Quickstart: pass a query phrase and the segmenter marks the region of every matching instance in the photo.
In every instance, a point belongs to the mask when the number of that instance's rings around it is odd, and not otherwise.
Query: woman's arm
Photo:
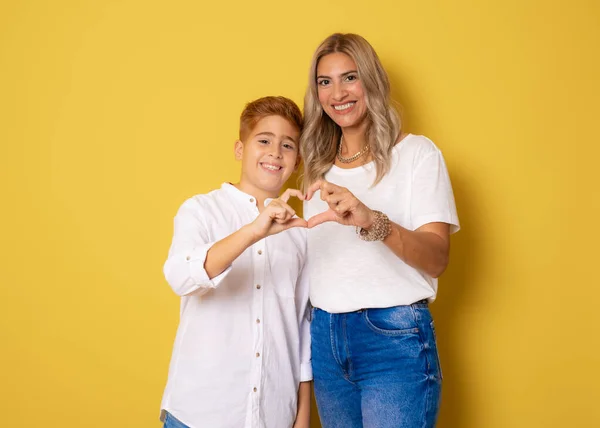
[[[391,249],[393,253],[413,268],[420,270],[435,278],[439,277],[445,270],[448,264],[450,243],[449,234],[449,225],[445,223],[432,223],[426,224],[414,231],[409,230],[397,224],[392,222],[392,228],[391,232],[383,241],[386,246]]]
[[[391,249],[393,253],[409,265],[434,277],[440,276],[447,267],[449,255],[449,225],[445,223],[434,222],[426,224],[413,231],[391,222],[391,232],[383,241],[386,246]],[[374,212],[360,201],[347,189],[322,180],[314,183],[309,188],[305,200],[310,200],[316,191],[320,189],[321,199],[329,205],[328,210],[309,219],[308,223],[309,229],[327,221],[334,221],[341,224],[359,227],[368,230],[372,227],[375,220]]]

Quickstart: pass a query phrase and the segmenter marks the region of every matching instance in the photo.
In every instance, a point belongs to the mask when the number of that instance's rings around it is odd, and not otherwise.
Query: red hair
[[[248,103],[245,107],[240,117],[239,137],[242,141],[245,139],[260,120],[268,116],[280,116],[286,120],[301,132],[303,127],[303,119],[301,111],[295,102],[285,97],[279,96],[267,96]]]

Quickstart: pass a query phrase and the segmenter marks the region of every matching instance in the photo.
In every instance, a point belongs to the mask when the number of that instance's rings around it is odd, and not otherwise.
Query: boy
[[[301,112],[293,101],[283,97],[265,97],[249,103],[241,114],[239,139],[235,144],[235,157],[242,162],[241,180],[236,184],[224,183],[220,189],[186,200],[175,217],[173,240],[164,269],[167,281],[181,298],[181,315],[162,404],[164,427],[219,428],[259,427],[274,428],[308,428],[309,422],[311,368],[309,323],[307,317],[308,281],[302,273],[306,252],[306,221],[294,216],[294,210],[286,203],[291,195],[304,199],[300,191],[289,189],[277,198],[282,187],[299,164],[299,137],[302,126]]]

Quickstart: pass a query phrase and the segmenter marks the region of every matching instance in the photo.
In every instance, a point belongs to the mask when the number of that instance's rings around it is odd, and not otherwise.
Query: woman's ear
[[[237,140],[234,145],[234,149],[235,159],[239,161],[241,161],[243,156],[243,150],[244,146],[242,141],[241,140]]]

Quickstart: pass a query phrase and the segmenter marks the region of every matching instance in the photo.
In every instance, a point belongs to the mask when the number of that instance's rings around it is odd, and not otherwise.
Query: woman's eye
[[[346,80],[349,81],[353,81],[357,80],[357,76],[355,75],[350,75],[346,77]]]
[[[324,86],[328,85],[330,81],[325,79],[318,81],[318,85],[323,86]]]

